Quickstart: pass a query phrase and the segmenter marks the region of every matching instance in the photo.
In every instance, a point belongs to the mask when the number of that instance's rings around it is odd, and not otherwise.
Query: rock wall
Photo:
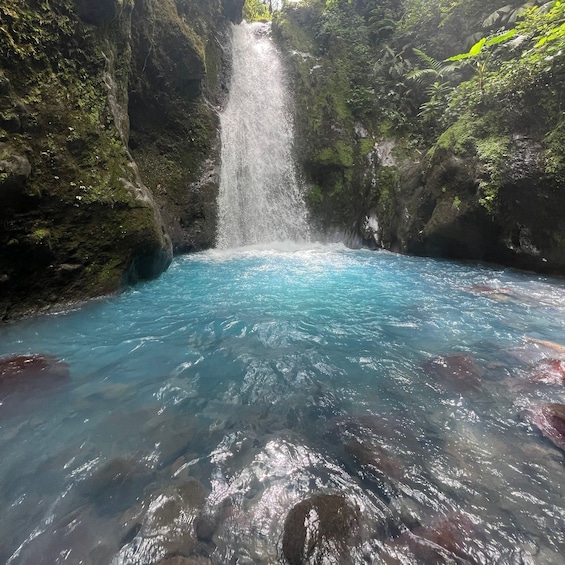
[[[495,75],[485,82],[474,103],[462,106],[459,114],[432,144],[431,148],[418,156],[413,152],[397,152],[392,161],[397,174],[395,179],[386,188],[389,194],[387,209],[377,209],[376,213],[381,218],[383,244],[389,248],[406,253],[491,262],[511,267],[556,275],[565,275],[565,219],[562,212],[565,202],[565,122],[561,108],[560,95],[565,78],[565,69],[562,64],[532,80],[525,81],[521,91],[501,89]],[[475,85],[471,82],[463,86],[472,89]]]
[[[394,250],[412,254],[489,262],[542,273],[565,275],[565,219],[562,213],[565,203],[562,176],[549,174],[547,166],[547,132],[541,134],[516,123],[505,129],[505,135],[494,129],[481,134],[467,124],[471,136],[462,137],[458,131],[462,124],[457,124],[445,133],[420,163],[400,176],[393,190],[392,212],[384,226],[383,240],[386,246]]]
[[[308,188],[307,197],[314,229],[322,239],[344,239],[352,246],[376,244],[372,235],[366,236],[364,228],[367,222],[367,211],[374,196],[376,181],[377,147],[370,120],[363,121],[356,117],[348,100],[352,91],[343,62],[321,54],[313,39],[305,32],[303,18],[308,15],[308,8],[294,10],[289,8],[277,14],[273,24],[274,38],[285,54],[295,102],[296,156]]]
[[[213,242],[215,218],[217,113],[226,71],[224,46],[229,18],[238,19],[243,0],[53,0],[49,2],[5,0],[0,7],[0,320],[43,309],[57,303],[80,300],[117,290],[127,284],[157,276],[168,266],[173,252],[204,248]]]
[[[414,111],[414,127],[403,117],[402,128],[392,128],[390,115],[370,113],[360,96],[373,97],[373,107],[388,103],[374,96],[351,69],[351,64],[363,64],[367,70],[379,64],[391,84],[404,81],[406,74],[391,79],[390,70],[368,50],[355,52],[343,38],[356,33],[347,27],[349,19],[336,20],[338,11],[326,10],[326,3],[287,6],[274,20],[275,39],[287,56],[289,75],[296,98],[296,154],[306,181],[311,214],[323,238],[335,233],[352,246],[382,247],[400,253],[489,262],[544,273],[565,275],[565,219],[562,212],[565,201],[565,125],[561,103],[565,72],[561,51],[543,60],[555,60],[552,68],[528,67],[532,78],[520,67],[521,59],[513,52],[516,71],[520,88],[509,88],[494,71],[485,82],[473,80],[462,84],[459,105],[443,126],[424,127]],[[331,39],[323,44],[319,38],[328,32]],[[394,98],[397,112],[407,110]],[[403,59],[396,53],[393,63]],[[465,88],[474,95],[463,96]],[[343,11],[350,5],[342,2]]]

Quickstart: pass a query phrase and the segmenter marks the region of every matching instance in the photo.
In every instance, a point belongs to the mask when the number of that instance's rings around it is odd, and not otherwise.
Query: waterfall
[[[233,28],[233,71],[228,102],[220,117],[222,145],[217,246],[223,248],[286,240],[299,241],[308,239],[307,213],[298,182],[292,155],[293,125],[289,101],[280,57],[271,40],[269,23],[243,23]]]

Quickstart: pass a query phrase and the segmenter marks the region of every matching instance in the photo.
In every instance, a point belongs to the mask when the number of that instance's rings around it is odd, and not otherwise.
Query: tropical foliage
[[[243,17],[246,21],[251,22],[261,20],[270,19],[271,15],[270,9],[268,4],[259,0],[245,0],[242,13]]]
[[[346,98],[353,115],[398,130],[410,130],[415,135],[427,135],[444,127],[461,112],[464,105],[472,105],[494,97],[522,97],[530,88],[557,89],[563,87],[564,47],[565,38],[564,5],[562,1],[484,0],[405,0],[399,3],[392,0],[305,0],[298,4],[286,4],[285,13],[314,40],[312,47],[317,54],[330,60],[332,67],[345,74],[350,85],[350,92]]]

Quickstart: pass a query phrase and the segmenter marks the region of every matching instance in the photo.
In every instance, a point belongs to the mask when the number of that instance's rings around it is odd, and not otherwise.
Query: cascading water
[[[298,241],[308,239],[307,213],[299,186],[292,156],[293,126],[281,60],[271,40],[269,24],[244,22],[233,29],[233,71],[229,99],[221,118],[222,164],[220,181],[219,214],[217,245],[222,248],[289,240]]]

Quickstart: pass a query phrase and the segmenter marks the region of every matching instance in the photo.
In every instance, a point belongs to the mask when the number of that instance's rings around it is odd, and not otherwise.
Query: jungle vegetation
[[[287,3],[282,13],[274,16],[293,20],[312,37],[316,53],[333,59],[333,64],[343,69],[351,86],[348,102],[354,115],[380,124],[379,128],[408,129],[416,135],[429,135],[445,129],[463,111],[489,101],[522,102],[534,91],[539,94],[540,89],[560,103],[563,81],[565,37],[565,3],[559,1],[479,0],[304,0],[299,3]]]

